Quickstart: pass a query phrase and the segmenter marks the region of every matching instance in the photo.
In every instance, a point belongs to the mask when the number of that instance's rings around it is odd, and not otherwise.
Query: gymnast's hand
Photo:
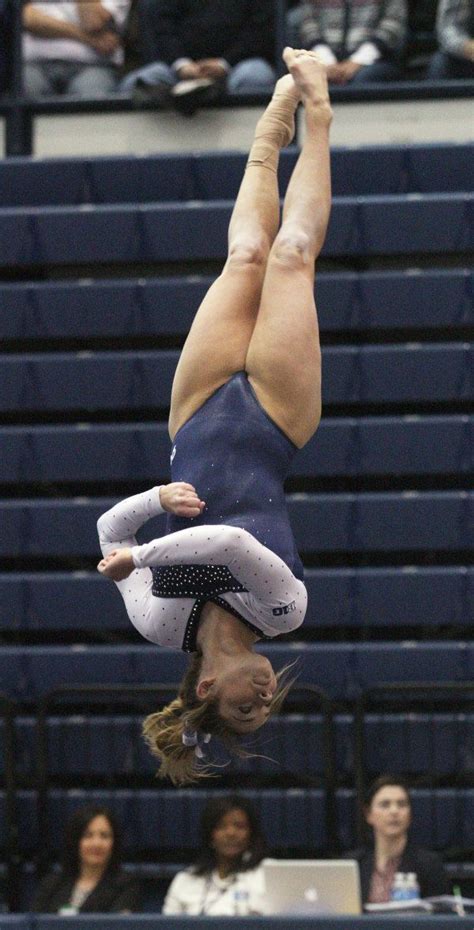
[[[203,511],[205,507],[205,502],[201,501],[196,492],[195,488],[191,485],[184,482],[174,482],[160,487],[160,502],[164,510],[181,517],[193,518],[199,516]]]
[[[117,549],[112,551],[98,563],[97,570],[106,577],[116,582],[124,580],[131,574],[135,567],[133,562],[130,548]]]

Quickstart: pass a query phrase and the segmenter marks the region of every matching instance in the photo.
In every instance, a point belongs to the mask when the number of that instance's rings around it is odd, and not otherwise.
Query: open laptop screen
[[[266,889],[266,912],[270,914],[347,914],[356,915],[362,913],[359,871],[358,863],[353,860],[279,860],[267,859],[262,862]]]

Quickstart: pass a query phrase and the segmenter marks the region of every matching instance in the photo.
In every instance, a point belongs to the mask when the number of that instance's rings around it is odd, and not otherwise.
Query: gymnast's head
[[[210,617],[210,622],[202,637],[198,637],[198,651],[194,653],[181,683],[177,698],[160,711],[146,718],[143,729],[145,739],[151,751],[160,761],[159,777],[169,777],[177,785],[188,784],[213,774],[209,759],[209,741],[215,735],[233,755],[250,755],[241,745],[242,738],[263,726],[270,716],[279,710],[291,686],[288,666],[276,674],[268,659],[252,650],[252,646],[257,637],[226,611],[209,603],[203,612],[203,626]],[[229,638],[212,637],[212,621],[228,622]],[[231,636],[235,627],[236,639]]]

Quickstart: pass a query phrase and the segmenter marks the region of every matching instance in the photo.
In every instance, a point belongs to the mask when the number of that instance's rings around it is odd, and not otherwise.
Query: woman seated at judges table
[[[256,811],[249,801],[236,795],[228,795],[211,799],[204,809],[201,821],[201,844],[198,859],[192,867],[177,874],[168,889],[163,908],[163,914],[210,915],[247,915],[263,913],[264,880],[260,864],[264,854],[264,839]]]
[[[367,791],[364,807],[365,820],[372,829],[373,838],[371,843],[354,851],[348,856],[359,861],[362,898],[363,903],[384,903],[390,900],[392,887],[396,873],[416,873],[421,898],[451,893],[441,858],[437,854],[415,844],[409,834],[412,817],[411,801],[408,787],[402,779],[388,775],[382,775],[374,781]]]
[[[42,881],[38,889],[32,909],[36,912],[65,914],[86,913],[130,913],[138,910],[141,896],[138,884],[122,870],[120,862],[120,831],[114,816],[107,808],[89,805],[76,810],[66,828],[64,857],[60,871],[48,874]]]

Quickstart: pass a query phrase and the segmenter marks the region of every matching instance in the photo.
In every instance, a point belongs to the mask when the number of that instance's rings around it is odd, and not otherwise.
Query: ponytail
[[[215,777],[212,767],[201,750],[201,745],[189,744],[189,740],[183,741],[184,733],[194,732],[203,738],[205,733],[217,736],[224,743],[231,754],[242,757],[248,757],[252,755],[240,746],[237,734],[230,728],[227,722],[219,715],[217,698],[211,698],[204,701],[198,699],[196,693],[202,662],[202,653],[195,653],[181,683],[178,696],[161,710],[146,717],[143,723],[142,732],[150,751],[161,763],[157,774],[161,778],[169,778],[175,786],[191,784],[203,778]],[[277,673],[278,687],[270,706],[270,714],[279,710],[294,681],[288,681],[288,673],[295,663],[291,663]]]

